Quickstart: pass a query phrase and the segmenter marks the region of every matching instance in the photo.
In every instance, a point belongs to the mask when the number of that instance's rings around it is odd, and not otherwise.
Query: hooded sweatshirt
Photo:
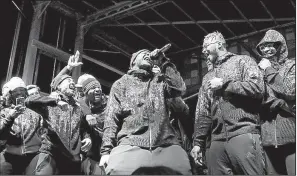
[[[295,131],[296,127],[295,116],[294,114],[296,110],[295,108],[296,94],[295,66],[295,61],[287,59],[288,53],[288,49],[284,37],[278,32],[274,30],[268,30],[263,38],[257,46],[258,54],[262,57],[266,57],[260,51],[259,46],[267,42],[273,43],[277,50],[276,56],[272,58],[268,58],[272,64],[272,67],[268,67],[263,73],[265,80],[266,91],[265,100],[263,103],[263,112],[261,113],[261,117],[264,122],[261,127],[262,135],[262,142],[264,146],[273,146],[284,145],[290,143],[295,143]],[[284,114],[284,107],[288,111],[293,112],[290,114]]]
[[[241,134],[252,133],[260,134],[260,122],[259,113],[264,91],[264,82],[260,71],[255,61],[247,55],[236,55],[232,53],[226,53],[226,54],[218,58],[214,64],[214,69],[207,76],[204,80],[204,84],[201,89],[198,96],[198,101],[196,109],[194,137],[194,145],[196,146],[205,147],[205,141],[211,131],[211,141],[228,141],[228,139]],[[205,84],[207,80],[213,79],[215,77],[223,79],[223,87],[217,91],[213,91],[207,88]]]
[[[185,84],[175,66],[171,62],[167,61],[161,66],[161,73],[154,74],[141,69],[137,70],[131,70],[114,83],[111,89],[106,111],[106,118],[104,123],[103,144],[101,150],[101,155],[109,154],[114,147],[118,145],[132,145],[150,149],[161,146],[180,145],[177,139],[173,128],[170,123],[169,114],[169,110],[165,101],[169,98],[180,96],[186,89]]]
[[[91,131],[90,135],[92,142],[92,146],[88,153],[87,152],[87,156],[96,161],[100,161],[100,150],[102,142],[103,132],[104,122],[106,114],[105,112],[108,98],[108,96],[104,95],[103,96],[102,101],[100,105],[101,106],[88,106],[84,98],[79,99],[79,102],[82,108],[82,110],[85,116],[87,115],[91,115],[95,117],[97,121],[96,125],[90,127]]]

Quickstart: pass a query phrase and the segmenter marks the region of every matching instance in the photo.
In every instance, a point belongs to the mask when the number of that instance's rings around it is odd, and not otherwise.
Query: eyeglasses
[[[271,48],[269,47],[274,47],[274,43],[265,43],[259,46],[260,51],[261,50],[264,50],[266,47]]]

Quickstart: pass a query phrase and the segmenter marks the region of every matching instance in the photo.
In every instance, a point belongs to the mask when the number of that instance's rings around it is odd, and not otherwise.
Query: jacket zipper
[[[152,131],[150,123],[150,115],[148,115],[148,119],[149,133],[149,149],[151,153],[152,151],[152,138],[151,135],[152,137],[151,131]],[[149,91],[151,80],[149,80],[146,95],[147,93],[146,97],[147,96],[149,100],[149,104],[151,104],[151,100],[149,96]],[[147,111],[146,111],[147,113],[149,112]]]
[[[24,138],[23,125],[23,119],[21,114],[21,126],[22,140],[23,146],[21,148],[22,151],[21,152],[23,155],[25,152],[25,143]]]
[[[274,120],[275,134],[274,132],[275,136],[274,134],[275,140],[275,148],[278,148],[277,133],[276,120]]]
[[[68,135],[70,132],[69,139],[69,144],[68,142],[69,146],[69,149],[71,149],[71,137],[72,125],[71,120],[72,122],[72,110],[70,110],[69,114],[70,112],[70,129]],[[68,106],[68,108],[69,108],[69,107]]]
[[[223,126],[226,139],[227,144],[229,139],[227,129],[226,127],[226,124],[223,111],[221,107],[222,104],[220,104],[222,103],[218,104],[218,106],[221,112],[223,122]],[[218,68],[219,70],[221,68],[221,64],[220,66],[214,69],[215,73],[215,76],[218,77],[217,74],[218,76]],[[223,98],[219,98],[218,101],[222,99]]]

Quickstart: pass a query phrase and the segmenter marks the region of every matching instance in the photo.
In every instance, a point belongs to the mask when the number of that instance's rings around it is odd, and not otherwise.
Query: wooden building
[[[200,86],[202,78],[206,71],[206,66],[201,56],[201,47],[205,34],[218,30],[225,36],[230,51],[240,54],[247,54],[258,60],[254,47],[268,29],[275,29],[283,33],[287,40],[290,57],[295,58],[296,14],[295,1],[291,0],[158,0],[55,0],[1,0],[0,13],[2,23],[1,34],[1,85],[12,76],[21,76],[27,84],[37,84],[45,94],[50,92],[50,83],[53,77],[65,66],[69,56],[77,50],[81,52],[83,65],[73,71],[73,76],[76,80],[81,73],[90,73],[97,77],[102,85],[104,92],[108,94],[110,88],[114,81],[120,78],[128,69],[131,54],[140,49],[146,48],[152,50],[163,46],[168,43],[173,44],[167,54],[179,68],[187,85],[188,91],[184,97],[192,109],[195,109],[197,98],[196,94]]]

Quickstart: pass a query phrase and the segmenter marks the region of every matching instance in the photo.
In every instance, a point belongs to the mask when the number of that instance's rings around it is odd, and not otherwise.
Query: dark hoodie
[[[166,104],[166,99],[179,96],[186,90],[185,84],[173,63],[166,61],[161,67],[161,73],[156,74],[150,73],[144,70],[131,70],[114,83],[111,89],[106,112],[106,118],[104,124],[103,144],[101,150],[101,155],[109,154],[116,145],[133,145],[149,149],[162,146],[176,145],[180,145],[175,135],[174,130],[170,124],[169,114],[169,110]]]
[[[295,61],[287,59],[288,51],[285,39],[280,33],[274,30],[268,30],[263,38],[257,46],[257,51],[262,57],[266,57],[259,51],[259,46],[267,42],[271,42],[275,44],[277,50],[277,54],[272,58],[268,58],[272,64],[272,67],[269,67],[263,72],[265,80],[266,92],[265,100],[263,104],[263,111],[261,114],[261,118],[264,122],[261,127],[262,135],[262,141],[264,146],[281,145],[291,143],[295,143],[295,131],[296,127],[295,122],[295,105],[296,97],[295,66]],[[292,114],[285,114],[283,110],[292,112]],[[286,108],[288,104],[289,108]]]
[[[103,132],[104,123],[105,117],[105,111],[107,103],[108,97],[109,96],[103,95],[103,98],[101,104],[98,106],[91,106],[93,107],[88,106],[84,98],[79,99],[79,102],[82,108],[82,110],[85,116],[87,115],[91,115],[95,117],[96,117],[97,122],[96,125],[92,126],[91,127],[91,131],[90,135],[92,142],[92,146],[90,150],[87,154],[87,156],[96,161],[100,161],[100,150],[102,142]]]

